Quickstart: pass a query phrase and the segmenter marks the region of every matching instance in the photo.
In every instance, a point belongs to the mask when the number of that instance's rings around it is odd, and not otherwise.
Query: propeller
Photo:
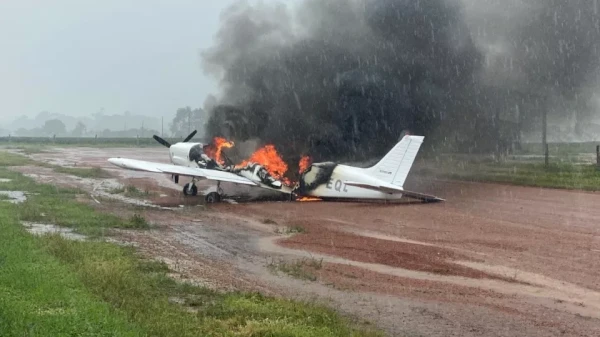
[[[187,142],[193,138],[197,132],[197,130],[195,130],[187,136],[183,141],[183,142]]]
[[[172,147],[171,146],[171,144],[162,138],[156,135],[153,135],[153,138],[158,142],[168,148]],[[193,138],[196,135],[197,131],[198,130],[195,130],[187,136],[183,141],[183,142],[187,142]]]
[[[162,138],[156,135],[153,135],[153,138],[158,142],[168,148],[170,148],[171,144]]]

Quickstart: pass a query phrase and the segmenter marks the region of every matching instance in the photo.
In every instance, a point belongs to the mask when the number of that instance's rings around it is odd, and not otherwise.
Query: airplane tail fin
[[[412,166],[423,141],[424,137],[420,136],[407,135],[402,138],[403,139],[375,165],[367,170],[369,174],[379,179],[391,184],[402,187]]]

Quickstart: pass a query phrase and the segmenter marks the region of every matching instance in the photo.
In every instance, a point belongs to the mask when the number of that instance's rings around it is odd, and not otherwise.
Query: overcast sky
[[[121,113],[125,111],[156,116],[172,115],[178,107],[189,105],[195,107],[202,106],[206,95],[216,91],[216,82],[203,74],[198,53],[211,45],[219,24],[219,13],[234,0],[161,0],[111,0],[93,1],[71,0],[6,0],[0,2],[0,120],[9,120],[22,115],[34,116],[43,110],[77,116],[92,114],[103,107],[107,113]]]

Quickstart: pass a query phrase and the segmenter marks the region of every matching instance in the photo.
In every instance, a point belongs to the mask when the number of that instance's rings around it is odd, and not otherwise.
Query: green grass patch
[[[127,197],[139,199],[142,199],[157,195],[155,194],[157,193],[152,193],[147,190],[141,190],[136,187],[132,185],[127,185],[110,190],[109,193],[114,194],[122,194]]]
[[[548,143],[548,147],[549,153],[558,155],[562,155],[578,153],[596,153],[596,146],[600,144],[600,143],[596,142],[578,142],[576,143]],[[520,153],[527,154],[543,154],[544,150],[541,143],[523,143]]]
[[[150,225],[144,217],[138,214],[134,214],[125,224],[125,228],[142,229],[146,229],[150,228]]]
[[[84,168],[66,167],[62,167],[58,166],[54,168],[55,173],[56,172],[71,175],[83,178],[110,178],[113,176],[109,172],[101,168]]]
[[[14,166],[18,166],[29,165],[34,163],[34,161],[22,155],[8,152],[4,151],[3,151],[1,152],[0,153],[0,167]]]
[[[150,196],[150,192],[146,190],[143,191],[132,185],[129,185],[125,187],[125,196],[133,198],[142,198]]]
[[[0,270],[0,324],[0,334],[7,337],[12,336],[141,336],[146,335],[145,330],[130,321],[124,312],[101,300],[87,288],[80,278],[78,273],[73,271],[70,266],[61,262],[53,256],[44,251],[42,241],[25,233],[18,223],[15,210],[16,206],[0,204]],[[60,240],[60,238],[54,237],[45,240]]]
[[[126,220],[114,215],[100,212],[86,204],[77,202],[75,198],[87,195],[76,189],[60,188],[52,185],[36,183],[33,179],[24,176],[19,173],[11,171],[6,168],[0,167],[0,178],[12,179],[8,182],[0,182],[0,190],[17,191],[27,191],[32,193],[24,203],[19,204],[14,211],[19,220],[24,221],[47,223],[73,228],[79,233],[92,236],[103,235],[107,229],[114,228],[145,229],[150,227],[144,218],[138,215]],[[0,154],[0,160],[4,157]]]
[[[52,152],[49,149],[44,146],[34,145],[36,146],[24,146],[19,149],[23,154],[28,155],[44,153]]]
[[[265,297],[259,294],[247,293],[220,293],[204,288],[179,283],[166,276],[166,267],[160,263],[140,262],[131,249],[127,249],[104,243],[86,243],[70,241],[55,237],[44,239],[46,249],[65,263],[72,266],[89,289],[105,301],[127,313],[130,320],[145,328],[154,336],[204,336],[208,335],[227,336],[362,336],[377,335],[373,333],[354,331],[348,327],[348,322],[329,309],[311,304]],[[172,301],[173,297],[180,301]]]
[[[582,165],[567,163],[557,163],[551,164],[546,167],[543,163],[523,163],[519,162],[509,163],[495,163],[491,162],[471,163],[460,162],[450,165],[446,164],[430,173],[442,177],[460,180],[504,183],[528,186],[539,187],[596,191],[600,190],[600,171],[594,165]]]
[[[293,277],[298,279],[312,281],[316,281],[317,279],[315,272],[322,269],[323,263],[323,259],[307,258],[302,259],[291,262],[286,261],[282,259],[277,260],[273,260],[267,264],[270,269],[275,272],[282,272]]]
[[[114,188],[108,191],[108,193],[113,194],[120,194],[125,193],[125,187],[121,186],[122,187]]]
[[[268,218],[266,218],[262,220],[263,224],[277,225],[277,222],[275,220]]]
[[[281,228],[277,228],[275,231],[276,234],[295,234],[302,233],[306,232],[305,228],[301,226],[297,225],[295,225],[293,226]]]

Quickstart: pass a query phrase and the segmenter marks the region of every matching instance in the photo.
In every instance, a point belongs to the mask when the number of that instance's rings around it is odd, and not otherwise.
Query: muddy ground
[[[143,254],[166,261],[178,277],[219,289],[258,290],[271,295],[313,300],[328,304],[357,319],[369,321],[395,336],[597,336],[600,332],[600,194],[491,184],[431,180],[411,175],[405,187],[447,198],[446,202],[435,204],[408,203],[392,204],[301,202],[259,202],[250,198],[234,198],[235,194],[256,195],[256,191],[223,184],[224,189],[231,194],[230,202],[206,206],[200,197],[185,199],[169,176],[122,170],[111,166],[105,159],[115,156],[169,162],[165,148],[143,149],[58,148],[29,156],[36,160],[64,166],[103,167],[115,175],[113,179],[82,179],[56,173],[51,168],[33,167],[13,168],[44,182],[78,187],[90,194],[86,201],[98,208],[125,216],[141,211],[155,227],[148,231],[120,231],[115,234],[119,240],[136,245]],[[142,196],[130,197],[112,192],[122,185],[133,185],[148,193]],[[200,182],[199,191],[207,189],[212,183]]]

